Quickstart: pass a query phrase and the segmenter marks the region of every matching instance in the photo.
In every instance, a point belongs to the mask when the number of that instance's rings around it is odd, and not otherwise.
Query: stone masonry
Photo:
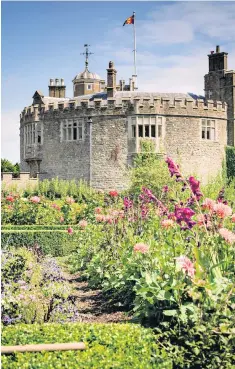
[[[232,132],[234,125],[234,88],[230,84],[234,84],[234,72],[225,73],[223,85],[220,77],[211,70],[205,79],[206,100],[191,97],[189,94],[147,93],[124,89],[121,92],[116,83],[116,71],[114,65],[111,61],[107,70],[107,77],[108,83],[105,90],[96,93],[77,96],[71,98],[45,97],[38,90],[34,95],[32,105],[24,109],[21,115],[20,135],[21,147],[21,170],[30,172],[33,177],[38,171],[40,180],[47,178],[82,179],[88,182],[92,186],[99,189],[125,189],[128,184],[128,168],[132,163],[133,158],[140,150],[142,140],[152,140],[156,152],[170,156],[181,165],[182,171],[186,174],[195,174],[204,182],[221,173],[222,165],[225,155],[225,147],[227,143],[227,123],[229,119],[230,125],[228,141],[234,144]],[[225,86],[224,93],[216,94],[219,81],[221,86]]]

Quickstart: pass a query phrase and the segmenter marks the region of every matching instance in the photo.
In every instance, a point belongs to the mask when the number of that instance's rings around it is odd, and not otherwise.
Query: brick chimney
[[[50,97],[65,98],[66,87],[64,84],[64,79],[60,79],[56,78],[57,79],[50,79],[49,86],[49,95]]]
[[[111,60],[109,63],[109,68],[107,70],[107,97],[114,97],[116,90],[116,75],[117,71],[114,68],[114,64]]]

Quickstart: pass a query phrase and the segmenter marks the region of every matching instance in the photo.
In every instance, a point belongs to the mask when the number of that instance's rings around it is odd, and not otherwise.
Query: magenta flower
[[[123,201],[125,209],[126,210],[127,210],[133,207],[133,201],[128,198],[129,197],[124,197]]]
[[[69,234],[72,234],[73,232],[73,230],[70,226],[67,231],[68,231]]]
[[[180,208],[177,206],[176,205],[174,215],[176,219],[176,222],[180,225],[182,229],[190,229],[197,223],[190,218],[196,213],[191,209],[189,208]],[[181,224],[184,223],[186,224],[186,227]]]
[[[174,162],[171,158],[167,157],[166,162],[168,164],[168,168],[170,172],[171,177],[173,177],[175,175],[177,179],[181,178],[181,175],[179,171],[179,166],[176,164]]]
[[[12,195],[8,195],[7,197],[6,195],[6,200],[10,202],[14,202],[14,197]]]
[[[199,186],[200,182],[195,179],[194,177],[190,176],[189,178],[189,182],[191,189],[193,193],[196,197],[197,200],[201,200],[200,199],[203,195],[200,190]]]
[[[166,184],[165,186],[163,186],[162,190],[165,194],[166,193],[169,191],[169,188]]]
[[[185,274],[187,273],[189,277],[193,277],[195,273],[195,269],[193,264],[188,257],[184,256],[181,256],[176,258],[176,263],[179,267]]]

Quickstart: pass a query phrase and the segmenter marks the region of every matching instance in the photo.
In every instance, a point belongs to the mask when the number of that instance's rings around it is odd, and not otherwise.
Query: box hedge
[[[58,324],[53,323],[41,325],[27,325],[23,324],[4,328],[2,334],[2,345],[12,345],[46,343],[84,342],[87,349],[83,351],[63,351],[32,353],[17,353],[9,355],[2,355],[2,368],[5,369],[74,369],[115,369],[172,369],[172,363],[167,357],[165,353],[158,348],[154,335],[150,329],[146,329],[134,324],[92,324],[76,323]]]
[[[226,149],[226,159],[227,175],[228,179],[230,179],[235,178],[235,147],[227,146]]]
[[[73,228],[74,232],[71,234],[67,233],[68,225],[66,228],[56,229],[52,227],[45,229],[38,229],[34,227],[18,227],[13,227],[3,228],[1,234],[1,244],[3,249],[11,246],[18,247],[24,246],[28,247],[32,247],[36,244],[40,247],[44,254],[49,254],[53,256],[63,256],[67,255],[78,246],[81,230],[77,230]]]

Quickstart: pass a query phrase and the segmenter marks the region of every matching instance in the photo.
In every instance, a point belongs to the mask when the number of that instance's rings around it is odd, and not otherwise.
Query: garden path
[[[115,323],[126,322],[132,318],[124,312],[121,307],[110,306],[107,301],[104,297],[101,290],[92,289],[88,286],[88,282],[82,281],[79,273],[75,274],[70,274],[67,272],[63,272],[64,278],[72,284],[74,288],[72,297],[78,309],[79,313],[79,322],[96,323]]]

